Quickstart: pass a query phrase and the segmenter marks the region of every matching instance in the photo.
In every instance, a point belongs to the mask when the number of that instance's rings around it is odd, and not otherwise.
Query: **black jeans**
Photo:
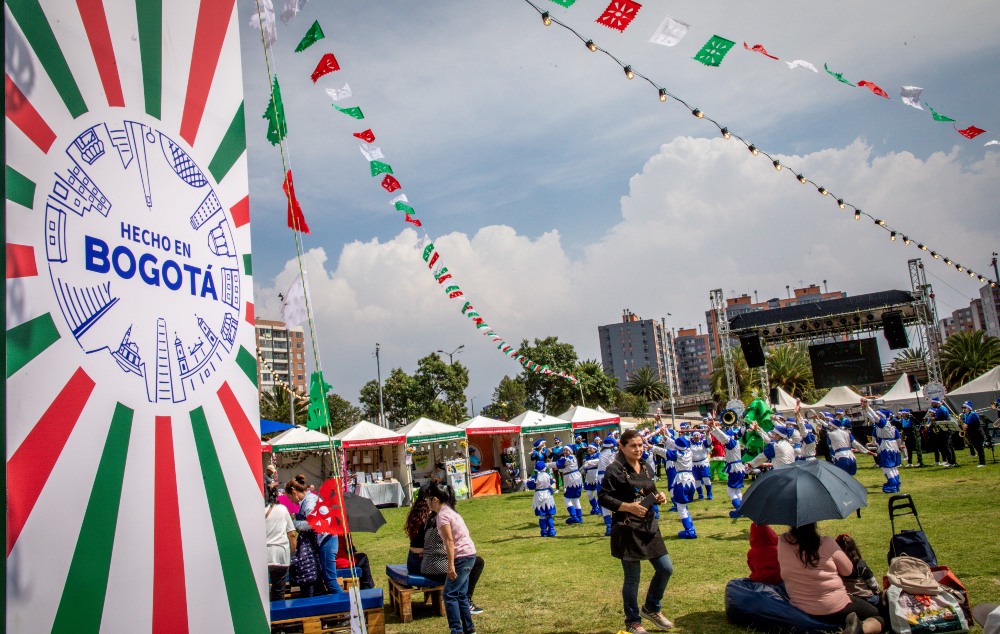
[[[968,434],[966,439],[973,456],[978,456],[978,464],[985,465],[984,437],[980,434]]]
[[[269,596],[270,601],[281,601],[285,599],[285,595],[286,579],[288,570],[288,566],[274,565],[269,565],[268,570],[270,587]]]

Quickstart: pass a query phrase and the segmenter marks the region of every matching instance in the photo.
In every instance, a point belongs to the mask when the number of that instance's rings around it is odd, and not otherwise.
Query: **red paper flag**
[[[397,179],[392,176],[387,174],[383,179],[381,183],[382,187],[387,191],[391,193],[401,188],[401,186]]]
[[[291,170],[287,170],[285,178],[282,187],[288,200],[287,219],[287,227],[307,234],[311,233],[305,219],[299,203],[295,194]]]
[[[370,144],[375,142],[375,136],[371,129],[366,130],[358,133],[354,133],[353,136],[362,140]]]
[[[418,227],[421,227],[422,225],[421,221],[407,213],[405,216],[405,221],[413,224]]]
[[[321,77],[332,72],[340,70],[340,66],[332,53],[327,53],[322,57],[313,73],[312,72],[311,78],[314,83]]]
[[[957,132],[968,139],[973,139],[986,131],[978,128],[974,126],[971,126],[963,130],[955,128]]]
[[[641,6],[640,4],[631,0],[612,0],[603,13],[596,21],[598,23],[621,32],[631,23]]]
[[[875,94],[881,97],[889,99],[889,95],[881,88],[877,85],[872,82],[867,81],[863,80],[864,81],[859,81],[857,85],[860,87],[865,87],[872,91]]]
[[[778,60],[779,58],[768,53],[764,46],[760,44],[756,44],[752,47],[748,46],[746,42],[744,42],[744,48],[749,51],[759,53],[771,59]]]
[[[342,488],[337,478],[332,478],[324,483],[320,490],[320,500],[316,505],[314,509],[306,518],[309,523],[317,533],[326,533],[336,535],[345,535],[345,528],[343,506],[344,505]]]

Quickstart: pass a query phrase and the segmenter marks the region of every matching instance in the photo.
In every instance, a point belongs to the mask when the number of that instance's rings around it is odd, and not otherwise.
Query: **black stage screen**
[[[814,383],[817,388],[830,388],[839,386],[860,385],[883,382],[883,377],[877,344],[874,337],[843,342],[813,345],[809,347]]]

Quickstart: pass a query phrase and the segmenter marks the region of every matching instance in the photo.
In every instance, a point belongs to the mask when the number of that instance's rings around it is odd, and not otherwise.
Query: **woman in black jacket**
[[[614,460],[608,467],[600,486],[598,498],[601,506],[612,511],[611,555],[621,560],[624,573],[622,592],[625,616],[625,631],[634,634],[646,634],[639,618],[645,618],[664,630],[674,626],[661,612],[661,601],[673,569],[658,523],[650,509],[652,505],[665,503],[667,497],[656,489],[654,474],[642,458],[643,440],[636,430],[625,430],[619,441],[620,449]],[[643,559],[652,562],[654,572],[643,606],[638,607],[638,589]]]

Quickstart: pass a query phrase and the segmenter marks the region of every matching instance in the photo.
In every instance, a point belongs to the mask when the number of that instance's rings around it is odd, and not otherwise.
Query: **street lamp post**
[[[671,418],[671,425],[674,426],[675,422],[675,409],[674,362],[673,337],[668,337],[665,322],[665,317],[661,317],[661,326],[665,343],[663,348],[664,364],[667,370],[668,386],[670,402]],[[669,341],[669,351],[668,348],[667,341]]]
[[[380,345],[376,342],[375,354],[377,369],[378,394],[379,398],[380,416],[380,426],[388,427],[387,422],[385,419],[384,406],[380,373]]]
[[[437,350],[437,353],[443,354],[449,356],[449,365],[452,365],[453,361],[453,356],[460,353],[461,350],[464,349],[464,344],[461,344],[451,352],[446,352],[443,350]]]

